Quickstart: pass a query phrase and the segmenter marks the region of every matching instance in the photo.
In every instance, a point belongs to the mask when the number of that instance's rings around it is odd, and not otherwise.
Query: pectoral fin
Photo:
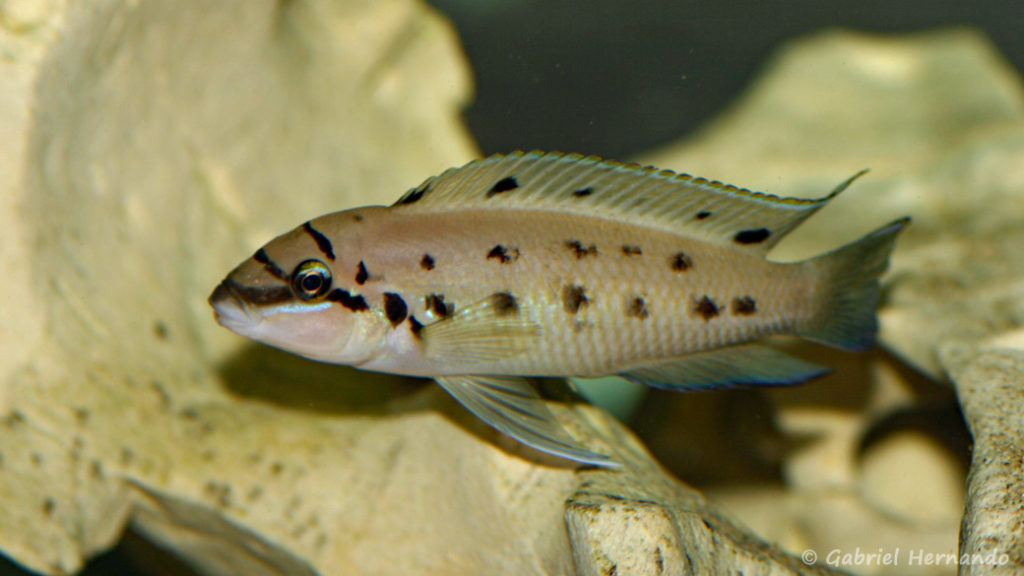
[[[727,387],[737,385],[785,385],[801,383],[829,372],[828,368],[801,360],[766,346],[754,344],[746,344],[697,353],[637,368],[620,374],[624,379],[654,387],[677,390]]]
[[[523,352],[540,334],[540,326],[531,319],[529,310],[511,293],[499,292],[463,308],[458,313],[421,328],[420,335],[424,342],[426,356],[460,362],[484,362],[512,357]]]
[[[502,376],[480,376],[466,375],[439,377],[434,379],[476,416],[501,432],[533,448],[561,457],[589,464],[604,466],[617,466],[608,456],[587,450],[568,434],[556,421],[542,399],[528,381],[522,378]]]

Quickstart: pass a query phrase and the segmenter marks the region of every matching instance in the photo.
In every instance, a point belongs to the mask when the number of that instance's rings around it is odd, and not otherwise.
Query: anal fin
[[[619,374],[627,380],[658,388],[677,390],[717,388],[741,385],[784,385],[797,384],[828,373],[830,369],[788,355],[766,346],[757,344],[744,344],[697,353],[636,368]]]
[[[617,466],[608,456],[593,452],[580,445],[556,420],[537,392],[526,379],[517,377],[460,375],[456,376],[435,377],[436,381],[473,414],[499,431],[527,445],[544,452],[583,463],[605,466]]]

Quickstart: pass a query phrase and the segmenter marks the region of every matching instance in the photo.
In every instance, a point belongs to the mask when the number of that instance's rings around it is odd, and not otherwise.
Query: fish
[[[390,206],[367,206],[319,216],[270,241],[228,274],[209,297],[218,324],[242,336],[315,360],[371,370],[433,379],[473,414],[503,433],[533,448],[587,465],[617,466],[612,457],[587,448],[559,424],[530,380],[534,377],[588,378],[612,375],[660,389],[687,390],[803,383],[828,372],[828,368],[788,355],[761,341],[783,333],[844,350],[865,350],[875,343],[880,284],[897,236],[911,220],[900,218],[847,245],[800,262],[768,261],[768,250],[867,171],[857,173],[820,199],[781,197],[668,170],[562,152],[520,151],[486,157],[427,179]]]

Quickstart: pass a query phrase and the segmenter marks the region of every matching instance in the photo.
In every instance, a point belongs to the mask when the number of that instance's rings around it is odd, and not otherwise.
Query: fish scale
[[[585,463],[612,465],[613,460],[580,444],[554,418],[526,376],[594,377],[612,374],[648,385],[679,390],[728,386],[793,384],[813,378],[827,370],[755,342],[771,334],[791,334],[843,349],[865,349],[874,342],[879,284],[896,237],[909,220],[899,219],[849,245],[800,263],[776,263],[766,259],[768,249],[852,182],[859,173],[819,200],[783,198],[684,174],[582,156],[539,152],[517,152],[476,161],[426,180],[389,207],[365,207],[318,217],[271,241],[230,273],[210,297],[218,322],[241,335],[312,358],[367,369],[433,378],[472,412],[496,428],[535,448]]]
[[[670,357],[726,344],[728,332],[737,328],[756,337],[773,331],[772,322],[763,320],[793,310],[807,280],[795,266],[748,258],[746,273],[733,262],[725,266],[717,248],[658,231],[591,217],[468,210],[450,213],[445,220],[468,239],[432,236],[437,224],[416,214],[382,213],[367,217],[363,224],[365,235],[392,239],[357,252],[369,269],[388,270],[385,281],[363,294],[397,292],[414,305],[412,314],[424,317],[423,296],[438,292],[457,307],[506,290],[538,314],[537,323],[544,327],[541,338],[531,338],[524,354],[471,366],[447,365],[444,370],[527,375],[591,375],[612,372],[653,356]],[[791,296],[762,302],[760,315],[739,318],[727,311],[730,299],[746,295],[767,294],[780,275],[792,281]],[[573,315],[565,310],[562,292],[567,285],[582,285],[590,302]],[[706,320],[693,310],[695,300],[707,294],[726,308],[716,317]],[[394,250],[394,245],[415,245],[438,258],[437,269],[423,274],[416,251]],[[643,292],[650,316],[642,320],[626,315],[623,305],[628,299]],[[495,245],[515,246],[519,252],[518,260],[504,264],[485,256]],[[669,258],[680,251],[686,252],[695,263],[685,272],[672,271]],[[574,240],[597,247],[598,254],[579,257],[565,243]],[[645,252],[640,257],[621,254],[622,244],[639,245]],[[631,346],[635,334],[645,334],[646,346]]]

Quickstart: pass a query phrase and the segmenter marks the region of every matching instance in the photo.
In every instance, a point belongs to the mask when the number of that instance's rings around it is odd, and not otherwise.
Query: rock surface
[[[264,240],[315,214],[359,204],[389,202],[427,176],[468,160],[475,152],[457,117],[469,94],[468,76],[450,30],[422,4],[406,0],[210,3],[102,0],[90,3],[2,3],[0,122],[0,256],[8,304],[0,314],[0,542],[4,554],[43,574],[68,574],[115,541],[128,524],[207,574],[576,574],[833,573],[825,556],[810,565],[759,538],[659,467],[625,428],[592,406],[557,404],[553,410],[572,432],[625,464],[621,470],[574,470],[494,434],[434,387],[411,395],[401,379],[310,363],[245,343],[214,325],[204,299],[225,272]],[[1009,366],[961,364],[962,356],[936,354],[940,347],[982,340],[1018,347],[1019,256],[1013,252],[1015,195],[1023,186],[1020,83],[978,37],[961,32],[894,41],[835,34],[795,44],[733,112],[681,147],[653,157],[661,164],[780,193],[818,194],[863,165],[876,171],[799,231],[783,255],[819,253],[907,212],[917,218],[894,262],[882,342],[934,377],[948,360],[979,442],[1000,455],[1019,453],[1019,434],[1000,445],[993,411],[1020,412]],[[861,410],[835,414],[780,396],[782,429],[816,435],[785,462],[789,491],[750,489],[742,498],[777,519],[773,528],[754,515],[747,520],[792,551],[896,542],[929,550],[956,544],[947,503],[933,516],[883,496],[905,454],[931,472],[935,497],[948,498],[949,464],[913,439],[866,444],[873,423],[920,400],[892,359],[877,355],[856,385],[868,397]],[[1020,550],[1012,534],[994,543],[984,537],[1020,515],[994,488],[1012,472],[976,458],[964,547],[971,550]],[[1004,404],[986,407],[974,392],[991,379],[1008,390]],[[879,566],[848,567],[877,574]]]
[[[1020,409],[1024,388],[1024,351],[1020,348],[1002,348],[951,344],[941,350],[942,361],[957,384],[958,394],[975,440],[971,471],[968,481],[968,503],[962,526],[960,554],[966,558],[959,573],[963,576],[989,574],[1024,574],[1024,427],[1024,413]]]
[[[996,443],[988,433],[1024,413],[1022,397],[1005,388],[1014,377],[990,367],[1008,361],[979,358],[981,364],[950,363],[939,355],[945,348],[985,345],[1024,348],[1021,328],[1024,282],[1023,226],[1024,211],[1024,93],[1020,79],[985,39],[966,29],[895,38],[881,38],[841,32],[811,37],[783,51],[746,96],[701,134],[642,160],[785,195],[821,196],[846,175],[868,166],[872,171],[783,242],[771,257],[783,260],[803,258],[851,240],[901,215],[911,215],[915,221],[897,243],[882,308],[881,343],[896,356],[874,354],[846,361],[829,354],[827,364],[843,363],[836,375],[807,386],[774,394],[780,428],[789,437],[802,439],[781,464],[789,491],[782,497],[772,488],[711,492],[764,535],[793,551],[814,550],[822,561],[833,550],[838,564],[862,574],[955,574],[959,566],[945,558],[913,563],[910,555],[957,554],[959,518],[964,503],[961,424],[946,375],[951,372],[976,441],[1012,461],[1020,442],[1019,427],[1010,426]],[[1019,550],[1019,536],[1006,534],[988,547],[981,535],[996,535],[996,527],[1023,522],[1020,509],[1001,487],[1010,471],[978,453],[975,447],[962,550]],[[891,553],[903,550],[895,565],[854,556],[854,551]],[[1004,384],[982,404],[980,390]],[[973,566],[970,573],[983,573],[1008,567]],[[919,373],[900,368],[900,359],[910,363]],[[1019,556],[1009,555],[1019,571]]]

